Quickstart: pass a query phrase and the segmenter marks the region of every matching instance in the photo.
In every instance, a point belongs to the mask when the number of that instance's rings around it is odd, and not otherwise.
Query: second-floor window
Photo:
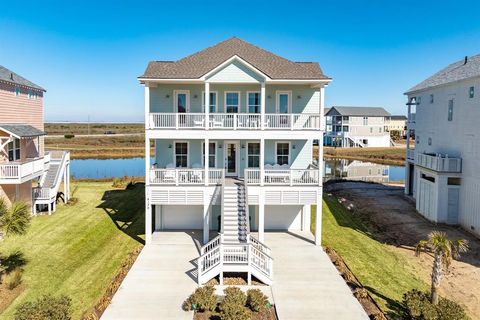
[[[248,92],[247,95],[247,107],[248,113],[260,113],[260,93],[258,92]]]
[[[258,168],[260,163],[260,143],[248,143],[247,146],[247,167],[250,168]]]
[[[175,144],[175,148],[174,152],[175,156],[175,166],[178,168],[184,168],[188,167],[188,143],[186,142],[176,142]]]
[[[240,101],[239,92],[225,92],[225,112],[228,113],[238,113],[239,111],[239,103]]]
[[[277,164],[282,165],[287,164],[288,166],[289,162],[289,152],[290,146],[288,142],[278,142],[276,145],[276,160]]]
[[[455,100],[451,99],[448,102],[448,121],[452,121],[453,119],[453,115],[454,101]]]
[[[363,124],[364,126],[368,126],[368,117],[363,117]]]
[[[214,113],[217,112],[217,92],[210,92],[209,97],[210,95],[210,100],[209,102],[210,106],[209,111],[210,113]],[[203,92],[202,97],[202,107],[205,113],[205,92]]]
[[[15,96],[19,96],[21,92],[20,87],[16,86],[15,89]]]
[[[469,89],[469,98],[474,98],[474,90],[475,92],[474,88],[475,89],[472,85]]]
[[[8,155],[9,161],[13,161],[20,160],[20,140],[18,139],[14,139],[14,140],[8,143]]]

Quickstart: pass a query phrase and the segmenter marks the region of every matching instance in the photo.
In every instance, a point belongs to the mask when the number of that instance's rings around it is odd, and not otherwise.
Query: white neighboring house
[[[399,132],[401,137],[406,137],[407,129],[407,122],[408,118],[404,115],[392,115],[388,120],[386,124],[386,131],[390,132],[393,131],[397,131]]]
[[[318,63],[290,61],[236,38],[232,38],[177,61],[151,61],[138,81],[145,86],[146,166],[146,244],[152,243],[152,234],[157,231],[177,229],[203,229],[203,244],[198,264],[198,283],[203,283],[220,274],[221,282],[225,271],[245,272],[268,284],[272,282],[272,261],[268,244],[264,244],[264,231],[269,230],[310,230],[310,206],[315,204],[317,217],[315,241],[318,246],[321,242],[322,164],[313,165],[313,139],[323,139],[324,89],[332,79],[324,75]],[[154,145],[153,163],[149,162],[151,141]],[[210,231],[218,231],[218,236],[210,239]],[[323,159],[323,147],[319,146],[319,158]],[[252,236],[250,231],[258,231],[258,239]]]
[[[384,108],[378,107],[354,107],[332,106],[326,115],[326,133],[324,139],[324,145],[328,146],[345,147],[388,147],[392,145],[389,133],[385,130],[388,120],[391,115]]]
[[[480,118],[480,54],[451,64],[404,93],[408,96],[408,127],[406,171],[406,183],[405,192],[416,199],[416,209],[429,220],[440,223],[459,224],[476,235],[480,235],[480,128],[477,123]],[[410,139],[415,135],[415,148],[410,147]]]

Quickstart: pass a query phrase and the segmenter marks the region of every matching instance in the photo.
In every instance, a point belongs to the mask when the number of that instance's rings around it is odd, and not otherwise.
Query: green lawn
[[[41,216],[33,218],[27,235],[9,238],[0,244],[0,252],[5,256],[20,251],[25,259],[23,282],[26,288],[0,317],[4,319],[11,319],[17,306],[23,302],[34,299],[44,294],[67,295],[72,298],[73,319],[78,319],[97,302],[129,253],[143,245],[144,221],[144,187],[140,184],[129,190],[119,190],[111,188],[111,182],[73,182],[72,187],[79,186],[75,195],[80,201],[73,206],[59,205],[57,211],[52,216]]]
[[[332,247],[339,253],[356,276],[367,289],[382,309],[386,313],[394,314],[398,312],[403,293],[413,288],[422,289],[427,289],[427,285],[415,275],[404,257],[394,251],[389,245],[383,244],[373,239],[371,235],[362,223],[342,206],[334,197],[324,197],[322,226],[323,232],[322,245]],[[315,209],[312,205],[312,225],[314,229]]]

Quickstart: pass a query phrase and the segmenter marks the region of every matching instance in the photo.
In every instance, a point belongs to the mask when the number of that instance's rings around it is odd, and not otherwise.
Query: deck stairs
[[[273,274],[273,261],[270,248],[250,234],[247,190],[244,185],[243,181],[237,181],[232,185],[222,185],[222,225],[220,234],[202,247],[200,256],[197,260],[198,274],[198,282],[200,286],[216,276],[220,276],[220,284],[223,284],[223,272],[236,272],[247,273],[248,282],[250,285],[252,276],[268,285],[272,284]]]
[[[34,215],[36,212],[37,206],[47,206],[49,214],[55,211],[57,197],[61,183],[64,179],[66,170],[70,163],[70,155],[69,151],[55,151],[50,153],[50,162],[49,167],[40,178],[38,187],[33,189],[33,201]],[[64,194],[64,202],[68,201],[68,194]]]

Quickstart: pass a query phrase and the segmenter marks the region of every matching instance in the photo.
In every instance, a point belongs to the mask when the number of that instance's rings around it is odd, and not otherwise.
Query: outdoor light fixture
[[[243,143],[241,146],[242,149],[245,149],[245,145]]]
[[[297,99],[301,99],[301,96],[299,95],[298,94]]]
[[[220,149],[222,149],[222,145],[220,143],[218,147]]]
[[[270,99],[272,98],[271,95],[268,95],[267,98]]]
[[[170,98],[170,95],[168,94],[164,97],[169,98]]]
[[[197,99],[198,97],[198,95],[196,93],[194,96],[194,99]]]
[[[168,147],[170,150],[172,147],[172,145],[170,143]]]
[[[292,149],[296,149],[296,145],[292,145]]]

